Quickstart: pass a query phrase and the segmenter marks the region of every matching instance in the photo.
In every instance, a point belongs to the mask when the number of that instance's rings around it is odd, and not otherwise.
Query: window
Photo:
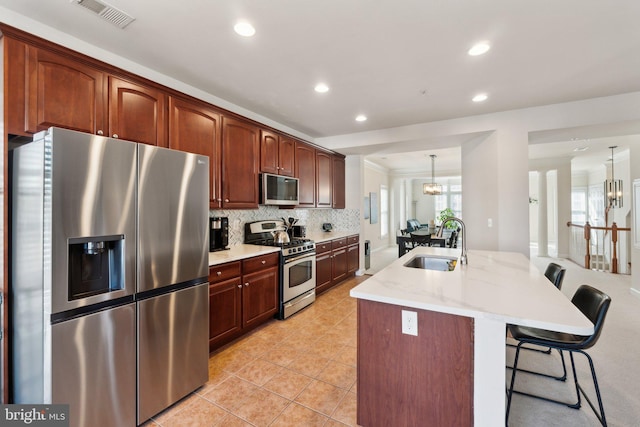
[[[381,237],[383,238],[388,235],[389,229],[389,204],[388,189],[385,185],[381,185],[380,190],[380,217]]]
[[[573,188],[571,195],[571,222],[577,224],[585,224],[587,217],[587,189],[583,187],[578,188]]]
[[[459,176],[458,178],[453,178],[441,183],[442,187],[442,194],[435,196],[434,211],[435,209],[435,218],[437,218],[442,210],[448,207],[454,212],[454,216],[460,218],[462,213],[462,188]]]

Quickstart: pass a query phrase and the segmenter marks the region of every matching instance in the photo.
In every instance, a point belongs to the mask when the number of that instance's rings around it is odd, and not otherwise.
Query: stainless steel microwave
[[[260,180],[261,186],[261,204],[268,205],[297,205],[299,198],[299,181],[297,178],[285,176],[263,173]]]

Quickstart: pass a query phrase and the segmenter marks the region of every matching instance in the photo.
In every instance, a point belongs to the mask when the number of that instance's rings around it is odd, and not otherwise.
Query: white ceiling
[[[46,25],[256,113],[313,138],[389,128],[432,121],[640,91],[640,0],[619,0],[614,3],[598,0],[477,1],[371,0],[222,0],[208,1],[108,0],[109,4],[136,18],[124,31],[67,0],[0,0],[0,6]],[[232,31],[237,19],[248,19],[257,29],[254,38],[242,38]],[[484,56],[472,57],[465,53],[476,41],[489,40],[493,48]],[[490,98],[484,103],[473,103],[470,98],[479,92],[487,92]],[[313,86],[323,80],[331,89],[325,94],[314,93]],[[366,114],[369,119],[361,123],[354,121],[356,114]],[[412,161],[431,152],[422,152],[406,157]],[[447,153],[437,153],[445,164]]]

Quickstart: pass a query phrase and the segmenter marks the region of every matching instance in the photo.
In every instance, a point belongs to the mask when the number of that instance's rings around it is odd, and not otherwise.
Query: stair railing
[[[568,222],[567,226],[571,228],[570,252],[570,258],[578,264],[584,264],[584,268],[610,272],[616,274],[619,272],[619,267],[618,254],[620,250],[619,235],[620,232],[630,232],[631,228],[618,227],[614,221],[611,227],[601,227],[591,226],[587,221],[584,225]]]

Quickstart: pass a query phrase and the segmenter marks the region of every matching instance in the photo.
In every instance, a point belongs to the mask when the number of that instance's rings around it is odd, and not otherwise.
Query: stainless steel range
[[[315,301],[316,273],[316,259],[315,244],[311,239],[292,238],[287,242],[282,240],[280,232],[287,231],[283,220],[267,220],[254,222],[245,224],[245,244],[251,244],[281,247],[280,258],[280,282],[278,319],[284,319],[292,315]],[[278,239],[273,238],[278,235]]]

